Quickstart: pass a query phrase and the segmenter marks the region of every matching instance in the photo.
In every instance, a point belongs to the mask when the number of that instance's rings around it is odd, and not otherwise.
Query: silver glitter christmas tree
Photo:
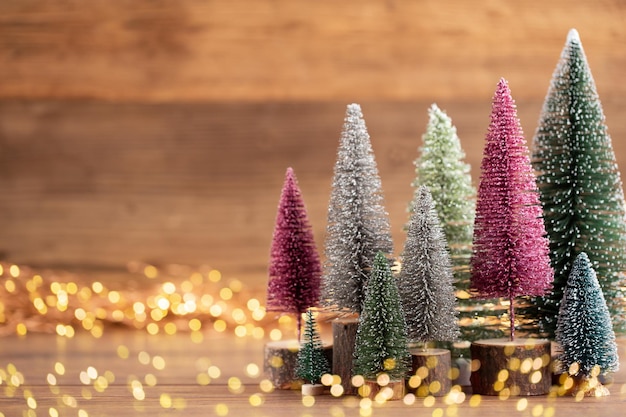
[[[364,287],[372,268],[375,255],[379,251],[389,255],[393,249],[388,216],[384,208],[381,184],[369,136],[359,104],[347,105],[347,110],[339,145],[328,211],[327,233],[325,243],[325,253],[326,257],[322,282],[322,305],[333,311],[361,313],[365,292]]]
[[[408,337],[410,341],[426,343],[432,341],[455,341],[459,335],[452,268],[446,242],[429,189],[425,186],[420,186],[413,202],[414,210],[408,225],[406,242],[401,259],[402,267],[398,279],[398,286],[407,324]]]

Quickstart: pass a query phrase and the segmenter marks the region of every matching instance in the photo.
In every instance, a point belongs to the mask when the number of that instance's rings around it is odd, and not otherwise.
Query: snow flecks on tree
[[[301,315],[310,308],[318,304],[320,296],[321,276],[321,266],[312,231],[297,180],[292,168],[287,168],[279,203],[271,248],[269,270],[269,280],[267,290],[267,311],[275,311],[295,314],[297,318],[299,339],[301,328]]]
[[[444,234],[443,234],[435,206],[428,187],[421,186],[415,196],[413,203],[413,213],[408,224],[406,243],[401,257],[402,265],[398,280],[398,287],[406,319],[409,341],[427,343],[433,341],[454,341],[459,337],[458,316],[454,289],[452,268]]]
[[[476,192],[471,180],[471,166],[464,161],[465,155],[455,128],[450,117],[434,103],[429,110],[429,118],[425,133],[422,137],[423,143],[419,157],[415,162],[417,176],[412,184],[416,189],[414,194],[418,194],[421,186],[427,186],[429,189],[447,241],[453,258],[458,257],[464,257],[464,266],[467,266],[471,248],[475,206],[474,200]],[[409,210],[413,211],[412,203]]]
[[[586,253],[581,252],[575,260],[563,291],[564,295],[560,307],[556,330],[556,341],[560,343],[563,352],[559,355],[560,372],[568,372],[572,375],[588,378],[595,372],[595,376],[617,371],[619,367],[619,362],[614,332],[612,328],[611,318],[594,270]]]
[[[524,295],[544,295],[550,288],[553,278],[553,274],[548,253],[548,243],[542,218],[537,188],[517,112],[506,80],[500,79],[493,99],[490,125],[488,130],[483,156],[474,230],[473,254],[471,260],[472,275],[471,286],[481,297],[506,297],[510,303],[509,313],[510,317],[511,339],[514,339],[515,324],[514,317],[514,298]]]
[[[381,251],[375,257],[374,265],[369,278],[362,311],[360,315],[355,345],[353,368],[353,374],[362,376],[366,379],[376,379],[380,373],[386,373],[391,379],[400,380],[405,378],[409,370],[409,357],[406,323],[396,283],[386,257]]]
[[[499,337],[502,333],[495,327],[493,318],[502,314],[486,305],[492,303],[497,303],[498,299],[478,299],[470,297],[470,261],[472,250],[473,227],[475,215],[475,206],[476,190],[472,183],[471,168],[465,161],[465,154],[451,118],[434,103],[428,110],[429,116],[425,132],[422,136],[422,144],[419,157],[415,160],[416,176],[412,184],[415,188],[415,196],[419,191],[419,187],[425,186],[429,188],[448,246],[452,265],[460,320],[461,339],[468,341],[479,339]],[[409,212],[413,213],[413,201],[409,205]],[[484,324],[477,325],[478,321]]]
[[[305,318],[305,326],[302,340],[300,350],[297,357],[296,376],[304,380],[308,383],[315,384],[319,384],[323,375],[331,373],[329,362],[325,355],[312,310],[307,310]]]
[[[575,258],[581,252],[586,252],[597,274],[611,314],[615,331],[626,332],[626,303],[624,291],[626,287],[626,232],[624,198],[621,179],[597,90],[577,30],[571,29],[550,83],[534,138],[532,160],[534,169],[538,172],[537,182],[543,207],[543,215],[550,243],[550,256],[555,273],[554,288],[548,296],[537,299],[533,315],[538,320],[540,329],[546,336],[553,337],[563,291]]]
[[[322,283],[322,304],[330,310],[360,313],[362,307],[366,283],[373,264],[374,257],[378,251],[388,254],[392,253],[393,247],[388,216],[383,205],[382,187],[370,140],[360,106],[352,103],[347,109],[337,156],[328,211],[327,235],[325,242],[325,251],[326,259]]]

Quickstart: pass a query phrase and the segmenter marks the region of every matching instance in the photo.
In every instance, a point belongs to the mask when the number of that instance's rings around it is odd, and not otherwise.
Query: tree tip
[[[567,38],[567,43],[570,43],[575,42],[580,43],[580,37],[578,32],[575,28],[571,28],[568,33]]]
[[[360,112],[361,110],[361,108],[359,104],[355,103],[351,103],[350,105],[349,103],[347,107],[348,111],[356,111]]]

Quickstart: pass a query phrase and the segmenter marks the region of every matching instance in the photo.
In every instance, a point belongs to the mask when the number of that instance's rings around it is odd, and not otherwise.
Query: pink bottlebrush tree
[[[302,314],[312,307],[318,304],[320,296],[321,274],[321,266],[312,231],[298,184],[292,168],[288,168],[286,173],[279,203],[271,249],[269,269],[269,280],[267,290],[267,311],[276,311],[296,314],[297,318],[298,340],[300,339],[302,323]]]
[[[512,341],[515,335],[514,298],[521,295],[534,296],[544,295],[550,289],[554,275],[550,264],[549,251],[536,182],[514,102],[506,80],[500,79],[493,99],[490,125],[487,133],[481,168],[481,177],[478,191],[473,243],[471,287],[480,297],[506,297],[510,302],[509,310]]]

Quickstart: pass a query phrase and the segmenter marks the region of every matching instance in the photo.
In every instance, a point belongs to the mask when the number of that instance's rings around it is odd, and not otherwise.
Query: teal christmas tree
[[[305,323],[302,343],[297,357],[296,376],[311,384],[319,384],[323,375],[331,372],[330,366],[324,353],[321,340],[317,329],[316,322],[312,310],[307,310],[305,317]]]
[[[624,297],[626,261],[626,232],[624,198],[622,183],[598,94],[578,33],[573,28],[569,34],[546,96],[534,140],[532,158],[533,167],[538,174],[537,183],[539,187],[545,225],[549,240],[551,263],[555,273],[554,286],[551,294],[537,299],[533,315],[538,322],[540,331],[549,337],[553,337],[564,288],[576,257],[582,252],[586,252],[596,272],[611,315],[615,331],[626,332],[626,306]]]
[[[378,252],[375,258],[373,269],[367,285],[363,307],[359,320],[354,352],[353,375],[361,375],[366,379],[376,379],[379,374],[385,373],[393,380],[402,380],[407,376],[409,369],[409,357],[406,323],[397,287],[387,259],[382,252]]]
[[[386,254],[392,254],[393,248],[388,215],[384,209],[381,183],[370,140],[360,106],[352,103],[347,108],[335,166],[328,212],[327,233],[325,243],[325,252],[326,258],[322,280],[322,305],[329,310],[345,312],[360,313],[365,293],[365,285],[377,252],[381,251]]]
[[[452,268],[444,234],[443,234],[431,195],[427,186],[421,186],[414,200],[414,210],[408,225],[406,243],[401,257],[402,267],[398,277],[398,287],[406,319],[409,341],[425,343],[436,341],[455,341],[459,335],[458,316],[454,292]]]
[[[588,257],[585,252],[581,252],[574,261],[570,275],[564,289],[557,322],[556,333],[556,341],[560,343],[563,350],[559,357],[560,372],[568,372],[575,377],[589,378],[593,376],[601,375],[618,370],[619,364],[615,334],[612,328],[611,319],[603,294],[592,266]]]

